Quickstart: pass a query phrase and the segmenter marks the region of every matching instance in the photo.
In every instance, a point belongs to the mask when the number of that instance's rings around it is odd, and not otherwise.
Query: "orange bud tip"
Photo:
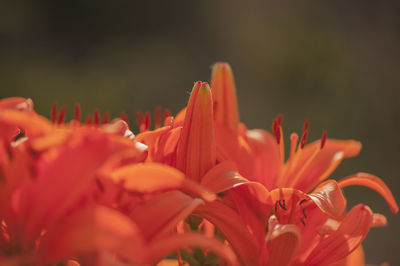
[[[60,124],[64,123],[65,118],[66,108],[67,107],[63,106],[60,111],[58,120],[58,124]]]
[[[301,149],[303,149],[306,144],[309,131],[309,122],[307,119],[304,123],[303,127],[303,131],[301,140],[300,145]]]
[[[54,123],[56,123],[57,119],[57,104],[55,101],[52,105],[51,112],[51,116],[53,124]]]
[[[324,149],[323,148],[325,145],[327,138],[327,132],[325,131],[324,130],[321,138],[321,144],[320,149]]]
[[[94,123],[95,125],[99,125],[100,123],[100,114],[98,109],[95,109],[94,112]]]
[[[105,112],[103,118],[103,124],[107,124],[108,123],[110,119],[110,115],[109,112]]]
[[[78,121],[79,123],[81,119],[81,109],[79,104],[76,104],[74,108],[74,120]]]

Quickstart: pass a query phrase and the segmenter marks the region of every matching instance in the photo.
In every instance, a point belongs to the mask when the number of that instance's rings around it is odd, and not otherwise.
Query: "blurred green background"
[[[383,178],[399,202],[400,188],[399,174],[400,130],[400,1],[300,1],[288,3],[284,1],[36,1],[3,1],[0,10],[0,97],[21,96],[33,98],[38,113],[49,116],[51,105],[55,101],[68,107],[71,118],[74,103],[80,103],[86,115],[95,108],[117,115],[125,110],[132,121],[136,110],[152,110],[158,105],[169,108],[174,114],[186,104],[193,82],[197,80],[209,80],[211,64],[217,61],[229,61],[235,73],[242,121],[250,127],[270,129],[272,120],[278,113],[283,113],[286,141],[291,131],[300,132],[304,120],[309,119],[311,124],[310,140],[318,139],[325,128],[330,138],[352,138],[362,141],[363,149],[359,157],[346,160],[334,174],[333,179],[361,171],[373,173]],[[345,190],[350,206],[363,201],[375,211],[387,215],[389,227],[372,229],[364,243],[367,262],[377,264],[386,261],[400,266],[399,242],[400,232],[400,216],[391,214],[389,208],[376,192],[363,188],[352,187]]]

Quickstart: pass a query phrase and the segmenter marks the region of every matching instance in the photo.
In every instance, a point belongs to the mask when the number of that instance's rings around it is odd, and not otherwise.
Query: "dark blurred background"
[[[38,113],[49,116],[52,103],[66,104],[71,118],[74,104],[80,103],[85,115],[97,108],[116,116],[122,111],[126,111],[132,122],[136,109],[151,110],[158,105],[170,108],[173,113],[185,106],[194,80],[209,80],[211,64],[217,61],[229,61],[235,73],[242,121],[249,127],[270,129],[273,118],[279,113],[283,114],[286,139],[291,131],[300,132],[304,120],[309,118],[311,125],[310,140],[318,139],[325,128],[330,138],[352,138],[362,141],[363,149],[359,157],[346,160],[332,176],[338,178],[360,171],[373,173],[383,178],[400,201],[400,176],[399,172],[400,132],[400,1],[300,1],[289,3],[282,1],[162,1],[36,1],[3,1],[0,10],[0,97],[21,96],[33,98]],[[387,261],[394,265],[400,265],[399,243],[400,231],[400,216],[391,214],[389,208],[377,193],[369,189],[353,187],[345,190],[350,206],[363,201],[375,211],[386,215],[389,222],[388,228],[373,228],[364,243],[367,262],[375,264]]]

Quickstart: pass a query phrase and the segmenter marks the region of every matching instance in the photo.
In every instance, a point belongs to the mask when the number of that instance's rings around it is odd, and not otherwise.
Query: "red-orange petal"
[[[365,266],[364,252],[361,244],[360,246],[349,255],[343,259],[337,262],[331,264],[328,266]]]
[[[204,201],[198,198],[193,198],[179,191],[171,191],[155,195],[154,195],[146,201],[133,207],[131,217],[140,228],[142,228],[142,232],[148,241],[156,241],[174,232],[178,223],[183,220],[192,213],[195,208],[204,203]]]
[[[337,219],[342,218],[346,210],[346,199],[336,181],[332,180],[328,180],[319,185],[309,196],[319,208],[321,210],[328,215],[333,218]]]
[[[225,237],[228,240],[232,247],[245,265],[253,265],[257,261],[257,257],[260,250],[259,246],[257,245],[257,241],[254,235],[249,232],[242,218],[231,208],[219,202],[209,202],[202,206],[200,206],[192,213],[208,220],[215,225],[218,229]]]
[[[215,195],[191,180],[186,178],[184,174],[176,169],[168,166],[157,163],[143,163],[139,164],[136,164],[124,166],[112,172],[110,178],[117,183],[122,183],[126,190],[142,193],[152,193],[165,191],[169,190],[180,189],[199,196],[206,200],[210,201],[215,199]]]
[[[361,149],[361,143],[353,140],[339,140],[327,139],[323,149],[320,149],[321,141],[319,140],[305,146],[296,162],[292,167],[291,176],[287,179],[290,180],[296,178],[295,184],[290,184],[290,186],[306,192],[308,192],[325,179],[334,171],[344,157],[345,158],[357,156]],[[318,152],[312,161],[308,162],[315,152]],[[305,169],[301,170],[305,164],[306,165]],[[299,174],[300,172],[300,176],[296,176]]]
[[[201,185],[205,187],[211,191],[218,193],[222,192],[237,186],[244,183],[248,182],[248,180],[239,175],[236,170],[235,164],[231,162],[223,162],[210,169],[206,174],[201,181]]]
[[[393,213],[397,213],[399,209],[398,205],[392,194],[390,190],[382,180],[378,177],[368,173],[363,173],[361,172],[354,175],[349,176],[342,179],[338,183],[341,188],[349,186],[356,185],[368,187],[374,190],[380,194],[386,201],[390,207]]]
[[[323,265],[335,262],[345,257],[356,249],[361,243],[367,234],[372,224],[373,215],[370,209],[366,205],[359,204],[351,209],[344,219],[342,221],[337,230],[333,232],[326,237],[322,239],[308,257],[304,264],[305,265]]]
[[[266,238],[269,255],[269,261],[268,265],[275,266],[280,266],[289,265],[289,264],[299,250],[301,246],[302,237],[299,228],[295,225],[291,224],[283,225],[279,224],[275,216],[271,216],[269,220],[268,229],[268,233]]]
[[[236,93],[235,84],[231,68],[228,63],[218,62],[212,67],[211,86],[215,110],[214,116],[216,121],[226,126],[232,130],[237,134],[238,133],[239,115]]]

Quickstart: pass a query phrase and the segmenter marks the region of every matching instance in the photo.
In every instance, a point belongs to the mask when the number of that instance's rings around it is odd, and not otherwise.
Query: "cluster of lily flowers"
[[[163,116],[157,108],[152,130],[149,114],[136,116],[141,133],[134,135],[124,119],[101,119],[98,111],[85,122],[81,122],[80,108],[75,108],[75,119],[65,123],[65,109],[53,108],[51,121],[36,113],[31,100],[17,97],[0,100],[0,265],[271,265],[364,265],[364,256],[361,244],[371,227],[386,225],[386,218],[362,203],[348,208],[342,189],[354,185],[366,186],[378,192],[386,201],[395,214],[399,208],[389,188],[376,176],[365,173],[357,173],[336,181],[328,178],[344,158],[357,156],[362,146],[358,141],[328,139],[325,131],[320,139],[307,145],[308,125],[306,121],[301,135],[291,133],[289,154],[286,160],[281,115],[273,121],[272,133],[260,129],[249,130],[240,122],[233,76],[228,63],[216,63],[212,70],[211,83],[195,82],[187,106],[174,117],[167,110]]]

